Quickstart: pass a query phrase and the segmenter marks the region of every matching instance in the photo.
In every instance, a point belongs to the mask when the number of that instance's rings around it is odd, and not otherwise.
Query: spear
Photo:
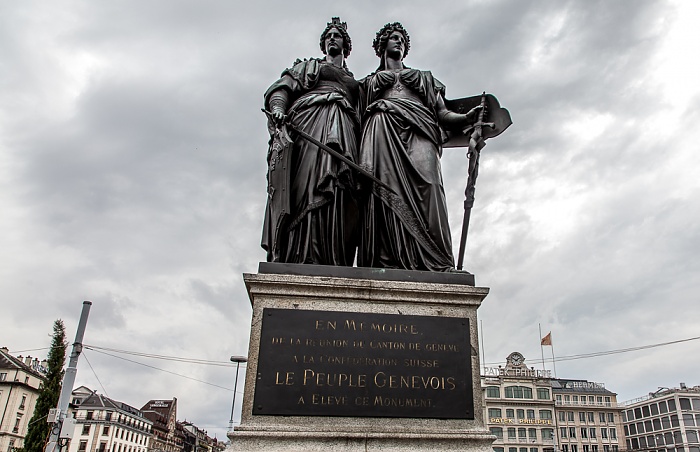
[[[465,194],[464,208],[465,210],[464,214],[458,259],[457,270],[462,270],[463,266],[467,235],[469,226],[471,211],[473,207],[475,198],[475,186],[478,173],[480,151],[485,145],[482,135],[483,126],[495,128],[495,124],[483,122],[485,113],[486,103],[486,93],[483,91],[481,99],[481,108],[479,112],[477,122],[469,130],[473,130],[470,137],[468,151],[467,155],[469,159],[468,178]]]

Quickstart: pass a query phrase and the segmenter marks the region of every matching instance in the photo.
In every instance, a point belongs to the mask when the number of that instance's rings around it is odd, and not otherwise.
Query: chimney
[[[30,366],[31,365],[32,357],[29,355],[28,354],[24,360],[24,364],[28,366]]]
[[[6,347],[0,347],[0,351],[4,353],[9,353],[9,349]]]
[[[680,384],[680,389],[684,389],[683,390],[687,389],[686,383],[682,382]]]

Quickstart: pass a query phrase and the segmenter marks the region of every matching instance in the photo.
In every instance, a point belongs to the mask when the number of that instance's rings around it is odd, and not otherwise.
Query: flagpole
[[[553,367],[555,378],[557,378],[556,368],[554,351],[553,348],[553,340],[551,345],[550,343],[552,353],[552,357]]]
[[[540,344],[542,359],[543,372],[544,371],[546,371],[545,364],[544,354],[543,349],[542,339],[541,324],[538,323],[539,332]]]

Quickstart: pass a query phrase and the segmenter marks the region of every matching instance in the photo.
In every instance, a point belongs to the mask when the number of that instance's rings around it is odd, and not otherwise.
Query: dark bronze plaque
[[[453,419],[474,419],[471,368],[471,350],[468,319],[462,318],[279,309],[263,309],[263,316],[253,414],[270,415],[401,417]]]

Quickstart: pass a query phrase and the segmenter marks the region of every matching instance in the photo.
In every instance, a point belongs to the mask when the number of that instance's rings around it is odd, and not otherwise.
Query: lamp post
[[[229,426],[229,431],[233,431],[234,415],[235,401],[236,397],[237,385],[239,369],[240,364],[248,361],[246,356],[231,356],[230,358],[231,362],[236,362],[236,375],[234,387],[233,396],[231,415]]]

